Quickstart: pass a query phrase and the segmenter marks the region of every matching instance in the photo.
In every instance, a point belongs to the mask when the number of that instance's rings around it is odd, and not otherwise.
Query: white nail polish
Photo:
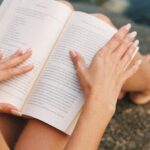
[[[132,44],[136,47],[139,45],[139,40],[137,40]]]
[[[134,32],[132,32],[128,35],[132,38],[135,38],[137,36],[137,32],[135,30]]]
[[[131,24],[130,23],[124,26],[127,28],[125,29],[130,30],[131,28]]]
[[[73,57],[76,57],[77,56],[75,51],[71,51],[73,55]]]

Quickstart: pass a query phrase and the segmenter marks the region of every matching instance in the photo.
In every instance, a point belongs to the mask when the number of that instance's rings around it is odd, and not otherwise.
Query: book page
[[[56,46],[50,57],[42,74],[29,100],[26,104],[23,111],[26,114],[41,120],[49,124],[62,131],[67,133],[71,131],[74,127],[71,127],[71,123],[74,126],[77,121],[76,117],[84,104],[83,95],[80,89],[73,63],[71,61],[69,55],[69,50],[75,50],[80,52],[84,56],[86,61],[88,65],[96,52],[105,45],[112,36],[117,32],[114,28],[102,21],[97,19],[97,18],[84,13],[78,12],[74,12]]]
[[[12,3],[13,2],[17,0],[11,1],[13,0],[3,0],[0,6],[0,22],[1,20],[7,12],[7,11],[11,5]]]
[[[31,48],[33,52],[32,57],[23,65],[30,64],[34,64],[34,70],[31,72],[2,83],[0,83],[0,97],[1,95],[0,103],[8,103],[13,105],[17,107],[17,108],[21,108],[31,89],[40,72],[52,49],[61,32],[63,29],[66,22],[72,11],[72,10],[63,4],[59,2],[51,0],[16,0],[12,5],[7,11],[8,11],[2,19],[0,26],[0,48],[6,56],[10,55],[19,48],[24,51],[29,48]]]

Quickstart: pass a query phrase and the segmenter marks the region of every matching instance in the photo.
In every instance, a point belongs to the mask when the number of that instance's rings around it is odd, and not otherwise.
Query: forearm
[[[114,110],[111,110],[109,107],[108,109],[105,107],[99,105],[101,105],[98,101],[94,100],[95,102],[94,104],[92,99],[90,99],[88,103],[86,103],[84,107],[79,120],[72,136],[71,137],[69,142],[65,149],[66,150],[96,150],[103,135],[105,130],[113,115]]]

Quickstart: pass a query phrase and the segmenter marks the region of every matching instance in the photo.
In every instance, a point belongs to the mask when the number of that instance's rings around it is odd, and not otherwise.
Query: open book
[[[71,134],[77,121],[84,102],[82,93],[77,79],[75,70],[69,56],[69,50],[78,50],[85,58],[87,65],[90,63],[95,53],[107,43],[117,31],[117,30],[106,23],[100,20],[95,17],[85,13],[71,10],[72,9],[58,1],[48,0],[4,0],[0,10],[0,48],[6,55],[10,55],[18,48],[25,50],[31,48],[33,52],[32,57],[24,64],[34,64],[35,68],[31,72],[4,82],[0,83],[0,103],[7,103],[12,105],[22,112],[23,115],[32,117],[42,121],[58,129],[67,134]]]

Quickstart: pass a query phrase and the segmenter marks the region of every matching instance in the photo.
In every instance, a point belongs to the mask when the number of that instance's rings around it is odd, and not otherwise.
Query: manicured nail
[[[137,36],[137,32],[135,30],[134,32],[132,32],[128,35],[132,38],[135,38]]]
[[[130,23],[126,25],[125,24],[125,28],[128,30],[132,29],[131,28],[131,24]]]
[[[71,51],[72,56],[74,59],[77,55],[75,51]]]
[[[132,55],[132,59],[133,59],[139,50],[139,48],[138,46]]]
[[[137,40],[132,44],[136,47],[139,45],[139,40]]]
[[[32,49],[27,49],[26,53],[32,53]]]
[[[18,116],[22,116],[21,112],[18,111],[14,109],[12,109],[11,112],[12,114]]]

